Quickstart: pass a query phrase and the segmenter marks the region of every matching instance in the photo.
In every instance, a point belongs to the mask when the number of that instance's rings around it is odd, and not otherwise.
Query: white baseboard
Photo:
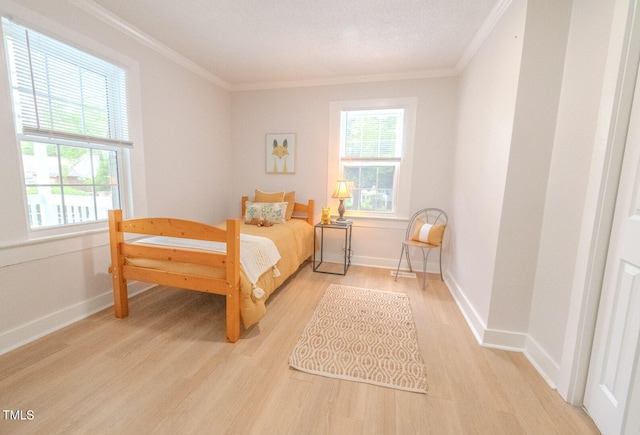
[[[553,360],[547,352],[531,337],[527,336],[526,345],[525,343],[524,353],[527,358],[552,389],[557,390],[557,381],[560,369],[559,364]]]
[[[475,310],[456,281],[450,273],[446,272],[444,278],[445,283],[458,307],[479,344],[482,344],[484,332],[486,329],[486,325]]]
[[[53,332],[78,321],[113,305],[113,293],[110,291],[90,299],[62,309],[7,331],[0,333],[0,355],[8,352],[24,345]],[[150,284],[138,282],[133,282],[128,285],[128,293],[130,297],[137,295],[155,286],[154,284]]]
[[[557,389],[557,379],[559,371],[559,366],[539,344],[530,336],[526,333],[488,329],[485,323],[477,313],[453,277],[448,272],[445,276],[445,282],[456,303],[472,332],[481,346],[486,347],[518,352],[522,352],[529,361],[552,389]]]
[[[513,351],[522,352],[524,351],[527,335],[524,333],[500,330],[487,329],[484,331],[482,345],[484,347]]]

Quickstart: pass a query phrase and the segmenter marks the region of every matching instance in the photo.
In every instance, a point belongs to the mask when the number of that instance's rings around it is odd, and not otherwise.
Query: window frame
[[[20,126],[16,124],[16,120],[12,82],[10,76],[9,57],[6,51],[5,35],[0,25],[2,40],[0,46],[2,63],[0,73],[4,75],[0,83],[6,83],[12,116],[10,124],[13,129],[19,165],[21,195],[24,222],[27,240],[49,239],[53,237],[85,234],[98,230],[107,230],[107,218],[96,219],[50,226],[32,227],[30,223],[27,189],[28,185],[24,176],[24,164],[21,143],[25,141],[93,149],[115,151],[117,158],[119,208],[123,209],[126,215],[133,215],[133,188],[131,168],[132,143],[136,135],[135,127],[140,121],[138,99],[130,97],[132,90],[139,90],[139,79],[137,63],[109,49],[83,37],[63,37],[55,31],[49,31],[49,26],[42,26],[3,15],[2,17],[17,24],[91,56],[96,57],[115,66],[124,71],[127,90],[124,102],[125,110],[123,121],[128,127],[129,133],[128,137],[112,139],[54,132],[25,126],[24,132],[19,131]],[[135,155],[142,153],[142,144],[138,142]],[[66,35],[74,33],[65,29],[61,33]],[[144,180],[144,173],[135,176]],[[141,206],[142,210],[146,208],[146,201]],[[77,43],[78,39],[85,43]]]
[[[397,190],[395,187],[399,183],[402,158],[405,146],[404,141],[404,117],[406,110],[404,107],[394,107],[392,108],[378,108],[359,110],[341,110],[340,115],[341,132],[340,137],[339,178],[350,181],[346,173],[347,168],[388,167],[394,167],[393,184],[394,185],[390,210],[364,210],[360,208],[360,199],[358,202],[358,209],[345,209],[351,213],[360,213],[368,215],[395,215],[398,203],[397,198]],[[370,112],[371,116],[381,115],[385,113],[392,114],[398,117],[396,121],[397,135],[396,133],[394,148],[394,155],[386,157],[360,156],[361,157],[347,156],[347,131],[349,119],[349,114],[352,113],[357,117],[363,117],[364,112]],[[365,190],[360,186],[360,191]],[[349,199],[344,201],[349,203]]]
[[[327,204],[337,205],[337,200],[330,197],[335,188],[336,179],[344,179],[344,166],[354,166],[353,163],[362,162],[359,166],[373,165],[378,162],[385,164],[392,163],[397,166],[394,176],[394,187],[393,210],[389,212],[361,211],[347,210],[344,216],[357,218],[392,219],[405,219],[409,217],[410,211],[410,198],[413,161],[413,154],[416,124],[417,104],[417,97],[402,97],[398,98],[389,98],[343,101],[338,101],[330,103],[330,134],[328,150],[328,157]],[[388,110],[391,109],[403,109],[402,148],[400,158],[378,159],[356,159],[352,158],[342,159],[343,139],[345,132],[345,128],[343,124],[343,112],[373,110]]]

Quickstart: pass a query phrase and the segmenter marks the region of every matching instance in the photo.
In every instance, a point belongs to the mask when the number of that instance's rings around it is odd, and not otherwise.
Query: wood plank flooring
[[[266,316],[257,326],[243,331],[238,344],[225,343],[223,297],[160,286],[131,299],[129,318],[116,320],[110,308],[0,357],[0,407],[4,410],[23,410],[23,420],[8,419],[5,411],[0,417],[0,434],[82,433],[127,434],[418,434],[599,434],[591,419],[580,409],[567,404],[548,386],[522,354],[483,348],[477,344],[444,283],[431,274],[424,291],[420,279],[401,278],[395,283],[388,270],[353,266],[345,277],[313,273],[308,264],[269,299]],[[409,295],[429,380],[429,392],[425,395],[301,373],[288,367],[288,356],[327,287],[332,283],[403,292]],[[25,411],[32,410],[32,420]]]

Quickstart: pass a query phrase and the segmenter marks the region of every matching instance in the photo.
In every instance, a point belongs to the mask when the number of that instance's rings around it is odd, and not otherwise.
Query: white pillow
[[[261,221],[267,221],[273,224],[285,223],[286,218],[287,202],[257,202],[245,201],[246,209],[244,219],[246,223],[250,223],[253,219],[257,219]]]

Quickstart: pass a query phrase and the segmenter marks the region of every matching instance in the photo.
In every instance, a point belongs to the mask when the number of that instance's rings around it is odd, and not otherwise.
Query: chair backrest
[[[410,239],[414,231],[417,220],[434,225],[447,225],[448,221],[448,217],[445,211],[437,208],[426,208],[421,210],[420,210],[413,215],[409,222],[406,233],[406,239]]]

